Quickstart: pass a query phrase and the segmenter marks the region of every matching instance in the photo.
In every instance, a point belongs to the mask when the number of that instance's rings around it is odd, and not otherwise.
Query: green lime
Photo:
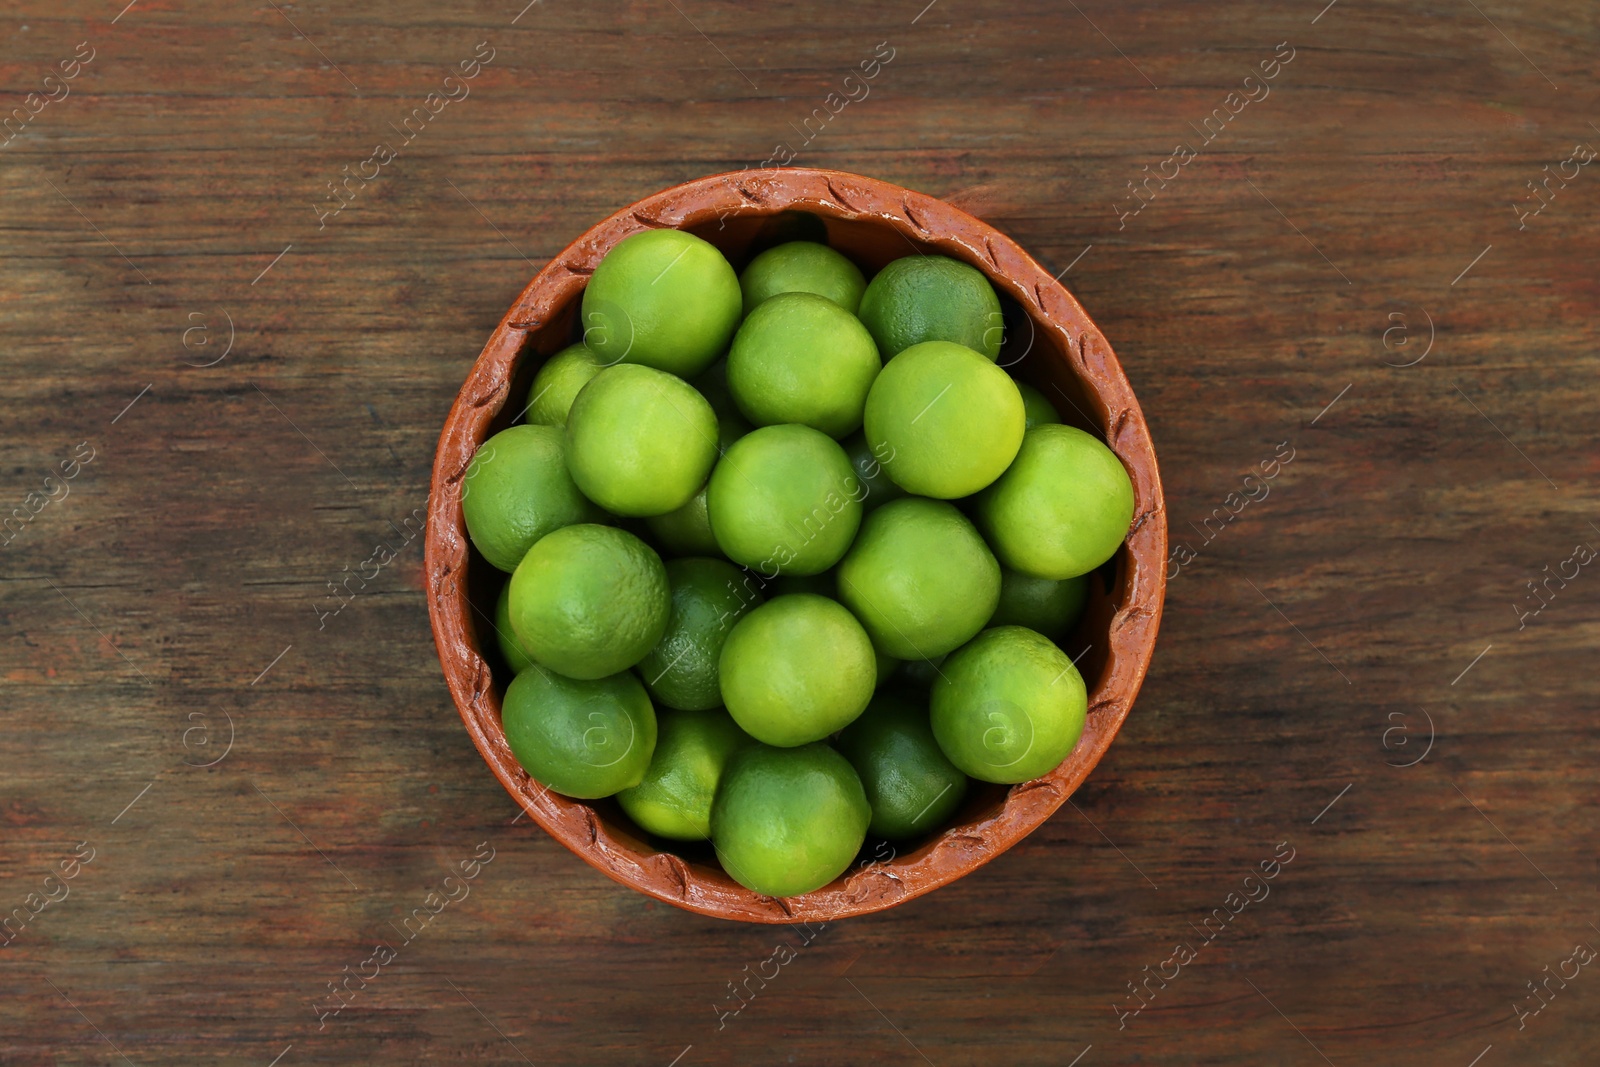
[[[918,836],[944,823],[960,804],[968,787],[967,777],[944,754],[935,739],[926,707],[898,694],[878,694],[865,711],[838,739],[838,748],[856,770],[872,810],[869,832],[878,837],[897,840]]]
[[[638,784],[643,779],[656,744],[657,725],[653,707],[642,685],[630,672],[592,680],[577,680],[559,675],[535,664],[520,672],[508,687],[503,701],[502,720],[507,743],[515,757],[534,779],[558,793],[581,799],[597,799]]]
[[[671,613],[662,639],[637,666],[655,702],[676,709],[705,710],[722,704],[719,685],[719,658],[728,633],[742,615],[760,601],[758,596],[749,595],[744,588],[745,574],[724,560],[704,558],[670,560],[665,566],[671,592]]]
[[[855,469],[862,488],[861,492],[863,507],[869,511],[893,499],[905,496],[906,492],[888,476],[884,462],[893,455],[885,448],[885,460],[880,460],[867,441],[864,433],[857,432],[841,442]]]
[[[703,486],[687,503],[677,510],[648,518],[645,524],[663,549],[681,556],[716,556],[722,553],[711,531],[706,504],[706,487]]]
[[[792,594],[774,598],[746,614],[727,637],[721,656],[721,692],[728,711],[747,733],[770,746],[793,747],[822,739],[851,722],[865,707],[876,685],[875,653],[868,636],[854,616],[836,601],[811,594]]]
[[[823,244],[806,241],[793,241],[766,250],[753,259],[740,277],[744,313],[747,317],[760,303],[777,294],[792,292],[813,293],[831,300],[853,316],[856,312],[867,283],[859,268],[845,256]]]
[[[1083,731],[1088,707],[1084,680],[1067,656],[1044,636],[1021,626],[1003,626],[986,630],[945,660],[931,692],[931,723],[940,747],[953,763],[975,779],[1008,785],[1030,780],[1052,771],[1072,751]]]
[[[592,500],[617,515],[642,517],[665,514],[685,505],[705,482],[717,457],[717,419],[709,403],[691,385],[676,376],[649,367],[626,364],[605,368],[580,392],[569,413],[566,434],[568,467],[579,489]]]
[[[796,748],[775,748],[756,744],[740,750],[729,761],[712,805],[711,835],[720,863],[737,882],[758,893],[779,897],[800,895],[830,883],[851,865],[863,844],[872,813],[859,779],[845,758],[823,743]]]
[[[597,679],[622,671],[639,662],[659,641],[667,625],[671,604],[667,573],[658,555],[636,536],[614,527],[584,524],[561,528],[537,542],[518,566],[511,580],[509,611],[515,634],[538,663],[570,678]]]
[[[722,709],[700,711],[667,711],[658,717],[659,732],[652,759],[640,783],[617,794],[618,803],[634,822],[649,833],[675,840],[701,840],[709,838],[712,801],[729,759],[741,748],[753,743]]]
[[[493,622],[496,633],[497,644],[502,656],[515,675],[533,663],[531,655],[524,649],[516,636],[510,620],[510,582],[506,581],[497,598]]]
[[[570,408],[578,393],[605,365],[595,353],[581,342],[570,346],[551,356],[537,373],[530,389],[527,411],[527,423],[561,427],[565,425]]]
[[[854,544],[839,566],[838,596],[862,623],[875,645],[896,658],[924,660],[950,652],[977,634],[994,612],[1001,588],[1001,569],[974,526],[951,504],[919,497],[891,501],[867,515]]]
[[[861,489],[849,459],[837,442],[815,429],[797,425],[761,427],[736,441],[716,465],[708,486],[707,503],[711,528],[723,553],[736,562],[755,569],[766,579],[781,573],[804,575],[819,573],[834,565],[848,549],[861,522]]]
[[[988,279],[977,269],[949,257],[934,255],[913,255],[890,262],[871,281],[861,298],[858,313],[877,343],[885,360],[912,346],[931,341],[953,342],[975,350],[992,362],[998,357],[1004,334],[1003,319],[997,295]]]
[[[1016,456],[1025,431],[1025,407],[1013,380],[1001,369],[972,350],[951,342],[931,341],[910,347],[889,361],[873,385],[865,407],[865,435],[873,451],[881,460],[891,479],[910,493],[951,500],[975,493],[998,478]]]
[[[1056,424],[1062,421],[1054,406],[1042,391],[1025,382],[1017,381],[1015,383],[1023,399],[1025,410],[1025,428],[1030,429],[1039,424]]]
[[[502,571],[513,572],[530,546],[550,531],[575,523],[602,521],[603,515],[579,491],[567,469],[562,433],[557,427],[517,425],[495,434],[479,447],[462,481],[462,510],[472,543],[491,564]]]
[[[1028,431],[1013,464],[977,501],[978,521],[1000,561],[1008,568],[1039,577],[1059,580],[1089,573],[1112,557],[1125,538],[1133,515],[1134,496],[1130,478],[1118,457],[1096,437],[1074,427],[1046,424]]]
[[[871,336],[854,316],[829,299],[809,293],[791,292],[772,296],[750,313],[736,334],[727,361],[727,383],[742,413],[757,426],[790,423],[808,425],[838,439],[859,428],[868,392],[882,365]]]
[[[1036,631],[1059,644],[1067,636],[1083,614],[1087,599],[1089,575],[1059,580],[1039,578],[1002,567],[999,604],[986,626],[1019,625]]]
[[[630,235],[612,248],[592,274],[582,298],[583,340],[606,365],[623,362],[649,366],[685,377],[697,375],[725,351],[741,316],[742,298],[737,275],[719,250],[701,238],[676,229],[656,229]]]

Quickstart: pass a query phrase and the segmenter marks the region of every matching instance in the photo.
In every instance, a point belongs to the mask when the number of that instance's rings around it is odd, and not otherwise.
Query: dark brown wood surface
[[[1593,1064],[1600,1056],[1600,922],[1596,646],[1600,625],[1595,453],[1600,171],[1579,163],[1596,145],[1596,9],[1581,3],[1033,4],[751,5],[691,3],[235,4],[22,0],[0,17],[0,85],[12,124],[0,138],[0,458],[0,680],[0,1054],[4,1064],[1074,1064]],[[471,748],[442,683],[424,605],[418,525],[441,419],[489,330],[537,267],[595,220],[659,187],[768,160],[781,143],[797,163],[858,171],[953,200],[1006,231],[1063,277],[1115,346],[1153,427],[1178,557],[1151,674],[1122,734],[1070,807],[984,870],[909,905],[807,934],[692,917],[610,883],[526,822]],[[360,172],[381,141],[399,149],[335,216],[328,184]]]

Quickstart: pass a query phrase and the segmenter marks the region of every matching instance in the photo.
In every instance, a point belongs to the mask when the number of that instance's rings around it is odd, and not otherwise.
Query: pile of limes
[[[869,833],[892,840],[922,836],[949,820],[973,779],[1018,784],[1053,770],[1076,745],[1086,720],[1086,683],[1060,646],[1085,606],[1087,576],[1115,554],[1132,520],[1133,489],[1121,463],[1098,437],[1062,424],[1045,396],[996,365],[1003,335],[1000,301],[983,273],[950,257],[917,254],[889,263],[868,282],[854,262],[821,242],[793,241],[759,253],[739,276],[715,246],[684,231],[660,228],[623,239],[595,270],[582,299],[583,340],[550,357],[533,382],[525,419],[484,442],[463,480],[463,512],[473,543],[492,565],[513,575],[500,595],[494,629],[515,677],[504,695],[503,728],[513,755],[544,786],[577,799],[613,796],[642,829],[667,840],[710,840],[730,876],[761,894],[792,896],[824,885],[849,867]]]

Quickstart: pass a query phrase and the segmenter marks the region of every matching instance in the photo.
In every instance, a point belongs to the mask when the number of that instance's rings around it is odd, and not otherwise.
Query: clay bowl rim
[[[1009,237],[942,200],[878,180],[838,171],[788,168],[712,175],[669,188],[627,206],[585,232],[537,273],[498,324],[469,373],[447,417],[436,452],[426,535],[425,571],[430,617],[446,682],[472,741],[499,781],[543,829],[608,877],[657,899],[711,917],[762,923],[820,922],[879,911],[937,889],[977,869],[1022,839],[1060,807],[1101,759],[1126,718],[1151,660],[1166,584],[1166,520],[1156,458],[1146,421],[1110,345],[1073,296]],[[1001,806],[980,819],[951,827],[887,863],[864,862],[817,891],[779,899],[748,891],[719,870],[660,851],[605,822],[593,807],[540,788],[517,763],[505,741],[491,667],[478,650],[478,632],[465,588],[470,551],[458,487],[476,448],[505,404],[524,341],[578,299],[596,264],[622,238],[648,228],[681,228],[775,214],[787,209],[891,227],[919,249],[946,254],[972,264],[1022,307],[1038,330],[1049,331],[1065,356],[1049,366],[1058,377],[1064,368],[1078,381],[1092,421],[1131,474],[1135,493],[1134,520],[1122,550],[1104,665],[1089,698],[1089,719],[1078,745],[1062,764],[1045,776],[1010,788]]]

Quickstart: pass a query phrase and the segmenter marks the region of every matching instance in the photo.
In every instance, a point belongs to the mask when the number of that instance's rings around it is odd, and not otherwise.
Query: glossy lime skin
[[[571,406],[578,393],[606,365],[597,354],[580,342],[553,354],[537,373],[528,393],[527,423],[564,427]]]
[[[690,384],[671,374],[643,366],[624,364],[604,369],[576,396],[566,426],[567,464],[576,486],[591,500],[618,516],[645,517],[668,513],[686,505],[705,482],[717,457],[718,421],[709,403]]]
[[[869,511],[891,500],[906,496],[906,492],[889,477],[884,464],[893,458],[891,449],[886,448],[882,460],[874,453],[863,432],[858,432],[840,442],[855,469],[862,488],[861,494],[864,510]]]
[[[688,378],[701,372],[726,350],[741,316],[742,296],[736,274],[719,250],[704,240],[679,230],[660,229],[634,234],[618,243],[597,266],[584,292],[582,304],[583,340],[604,363],[638,363]]]
[[[945,757],[934,736],[926,707],[900,694],[882,693],[874,697],[867,710],[841,734],[836,745],[856,770],[872,810],[869,833],[894,841],[921,835],[944,823],[964,799],[968,785],[967,776]]]
[[[1087,714],[1087,693],[1082,677],[1063,652],[1042,635],[1017,625],[987,629],[944,661],[931,690],[931,724],[938,743],[951,762],[973,778],[1010,785],[1030,780],[1054,770],[1070,753],[1082,734]]]
[[[851,314],[855,314],[866,286],[865,278],[859,268],[845,256],[823,244],[806,241],[792,241],[769,249],[756,256],[745,269],[740,279],[743,296],[743,309],[746,316],[765,300],[780,293],[793,292],[811,293],[829,299]]]
[[[1025,426],[1028,430],[1039,424],[1054,424],[1062,421],[1054,406],[1044,392],[1022,381],[1016,381],[1017,388],[1023,399],[1025,408]]]
[[[663,550],[681,556],[718,556],[722,554],[710,527],[706,501],[706,489],[704,485],[687,503],[677,510],[648,518],[646,522],[650,532]]]
[[[729,762],[712,806],[711,833],[718,857],[727,873],[746,888],[770,896],[797,896],[827,884],[850,867],[864,841],[872,813],[858,776],[843,756],[821,743],[797,748],[777,748],[755,744],[736,753]]]
[[[699,711],[667,711],[658,716],[658,736],[653,757],[640,783],[617,794],[618,803],[633,821],[648,832],[672,840],[701,840],[709,838],[712,802],[728,761],[739,749],[754,743],[722,709]]]
[[[948,653],[976,635],[996,609],[1001,587],[1001,569],[976,529],[952,504],[913,496],[885,504],[868,515],[853,546],[838,567],[838,596],[865,627],[874,644],[895,658],[924,660]]]
[[[1082,616],[1086,603],[1091,576],[1087,575],[1061,580],[1041,579],[1002,567],[1000,601],[986,626],[1019,625],[1036,631],[1058,644],[1065,639]]]
[[[748,612],[734,627],[723,646],[720,664],[722,698],[730,714],[747,733],[768,745],[791,747],[819,740],[850,723],[866,706],[876,685],[876,658],[871,642],[859,623],[840,603],[811,593],[781,595]]]
[[[1134,493],[1129,476],[1116,455],[1099,439],[1075,427],[1045,424],[1028,430],[1013,465],[977,500],[977,521],[1003,566],[1034,576],[1059,580],[1089,573],[1112,557],[1126,538],[1134,509]]]
[[[1004,335],[1003,319],[997,295],[987,278],[973,267],[945,256],[913,255],[890,262],[868,283],[857,312],[877,343],[885,360],[914,345],[935,340],[956,343],[975,350],[992,363],[998,356]]]
[[[727,382],[740,411],[756,426],[796,423],[810,426],[834,438],[842,438],[860,427],[867,395],[882,366],[872,337],[855,317],[828,298],[809,293],[791,292],[770,297],[750,313],[736,334],[727,361]]]
[[[655,712],[642,685],[630,672],[593,680],[576,680],[558,675],[535,664],[520,672],[506,690],[502,711],[502,723],[511,752],[534,779],[558,793],[583,800],[608,796],[642,782],[656,745],[657,727]]]
[[[473,544],[490,563],[502,571],[513,571],[531,545],[552,530],[575,523],[602,521],[603,514],[583,496],[567,470],[562,432],[549,426],[512,426],[490,437],[477,451],[462,482],[462,511]]]
[[[511,624],[509,604],[510,586],[509,580],[503,585],[497,598],[494,619],[497,645],[504,659],[514,674],[519,673],[534,662],[532,656],[521,645]]]
[[[598,679],[627,669],[640,661],[659,642],[669,619],[671,602],[667,573],[658,555],[636,536],[614,527],[584,524],[566,527],[543,538],[528,552],[510,580],[509,611],[513,629],[520,642],[539,664],[574,679]]]
[[[1002,369],[967,347],[943,341],[931,341],[905,349],[888,362],[873,384],[864,411],[864,434],[875,455],[880,456],[891,479],[910,493],[942,499],[962,498],[988,486],[1008,468],[1022,443],[1025,425],[1025,406],[1013,380]]]
[[[706,557],[670,560],[665,566],[671,592],[671,612],[662,639],[636,666],[655,702],[674,709],[703,710],[721,706],[719,661],[724,643],[735,623],[761,600],[745,588],[745,573],[725,561]]]
[[[848,549],[862,520],[861,488],[849,459],[838,443],[819,431],[798,424],[758,428],[735,442],[717,463],[708,485],[707,502],[711,529],[724,555],[768,578],[781,574],[814,575],[834,565]]]

